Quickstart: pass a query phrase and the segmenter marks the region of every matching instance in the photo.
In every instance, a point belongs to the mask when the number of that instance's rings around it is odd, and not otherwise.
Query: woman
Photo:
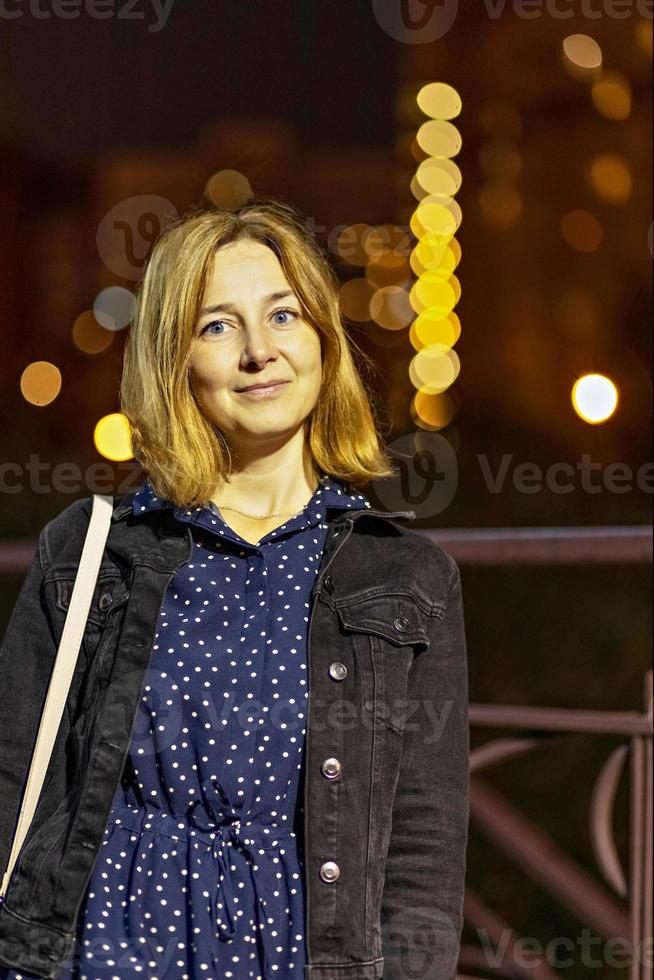
[[[28,837],[0,914],[0,976],[17,980],[46,975],[63,980],[145,976],[159,980],[305,978],[368,980],[416,975],[409,961],[418,951],[424,977],[447,980],[455,975],[462,911],[468,796],[466,655],[458,568],[438,546],[395,524],[415,515],[376,512],[357,486],[392,473],[339,316],[337,279],[296,212],[279,202],[256,200],[237,210],[192,213],[162,234],[146,268],[125,353],[120,405],[131,423],[134,454],[149,476],[116,507],[107,552],[113,563],[98,601],[98,619],[85,632],[86,675],[70,693],[94,708],[69,710],[86,739],[90,775],[78,774],[79,791],[62,789],[59,811],[70,824],[34,820],[34,854],[40,832],[46,855],[30,866]],[[149,637],[145,608],[157,613],[137,708],[119,732],[130,744],[118,781],[91,781],[110,737],[92,739],[122,678],[121,660],[134,636]],[[35,961],[24,945],[8,946],[19,919],[71,938],[75,922],[75,952],[66,959],[50,952],[50,968],[31,973],[19,968]],[[66,597],[59,545],[81,549],[80,505],[62,514],[38,550],[56,560],[38,571]],[[98,801],[94,827],[105,826],[96,847],[92,830],[83,845],[94,851],[82,898],[63,899],[57,868],[73,890],[80,887],[82,858],[68,859],[85,804],[91,828],[93,792]],[[189,552],[137,614],[138,572],[153,578],[167,542],[184,536],[190,541]],[[15,610],[2,648],[2,672],[11,671],[22,623]],[[25,769],[28,759],[9,730],[9,757]],[[20,689],[17,672],[4,705],[8,719]],[[120,549],[139,569],[121,569]],[[350,727],[332,709],[350,708]],[[26,610],[33,579],[16,606]],[[19,802],[7,779],[6,793],[13,806]]]

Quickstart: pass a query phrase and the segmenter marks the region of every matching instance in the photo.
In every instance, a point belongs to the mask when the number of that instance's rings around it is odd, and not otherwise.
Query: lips
[[[247,387],[242,389],[237,389],[239,392],[255,390],[261,388],[266,388],[283,385],[283,384],[288,383],[284,380],[273,380],[263,383],[259,383]]]

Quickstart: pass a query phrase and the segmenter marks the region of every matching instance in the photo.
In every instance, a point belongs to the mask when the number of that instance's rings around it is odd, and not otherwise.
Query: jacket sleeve
[[[416,656],[409,673],[409,704],[393,812],[390,843],[386,861],[381,916],[384,967],[383,980],[403,980],[418,976],[423,980],[455,980],[462,928],[469,808],[469,737],[467,656],[460,573],[456,562],[447,554],[450,570],[448,599],[444,617],[432,616],[429,621],[430,646]]]
[[[43,594],[44,573],[42,563],[44,530],[40,535],[36,551],[12,611],[0,650],[0,880],[6,869],[21,801],[49,682],[56,655],[56,646]]]

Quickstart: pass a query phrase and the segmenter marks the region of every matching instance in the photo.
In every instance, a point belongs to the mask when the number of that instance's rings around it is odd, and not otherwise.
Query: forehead
[[[288,286],[288,282],[277,257],[272,249],[261,243],[249,240],[230,243],[217,251],[210,265],[207,283],[208,290],[215,289],[223,290],[237,288],[241,285],[250,288],[259,283],[262,292],[272,286]]]

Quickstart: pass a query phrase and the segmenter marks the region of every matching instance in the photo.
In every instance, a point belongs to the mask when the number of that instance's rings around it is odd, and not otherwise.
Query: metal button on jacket
[[[334,861],[327,861],[320,867],[320,876],[324,881],[329,882],[337,880],[340,875],[340,868]]]
[[[409,628],[410,624],[408,619],[404,616],[398,616],[394,621],[394,625],[397,630],[401,632],[405,632]]]
[[[339,662],[335,662],[329,665],[329,673],[332,679],[339,681],[343,680],[347,674],[347,669],[345,665]]]
[[[330,593],[333,592],[334,586],[333,580],[331,575],[327,574],[324,578],[323,583],[325,590]]]
[[[340,761],[334,757],[330,757],[323,762],[322,769],[323,774],[328,778],[333,779],[340,775],[342,767]]]
[[[110,592],[104,592],[101,596],[98,602],[98,606],[101,611],[105,611],[109,608],[113,601],[113,598]]]

